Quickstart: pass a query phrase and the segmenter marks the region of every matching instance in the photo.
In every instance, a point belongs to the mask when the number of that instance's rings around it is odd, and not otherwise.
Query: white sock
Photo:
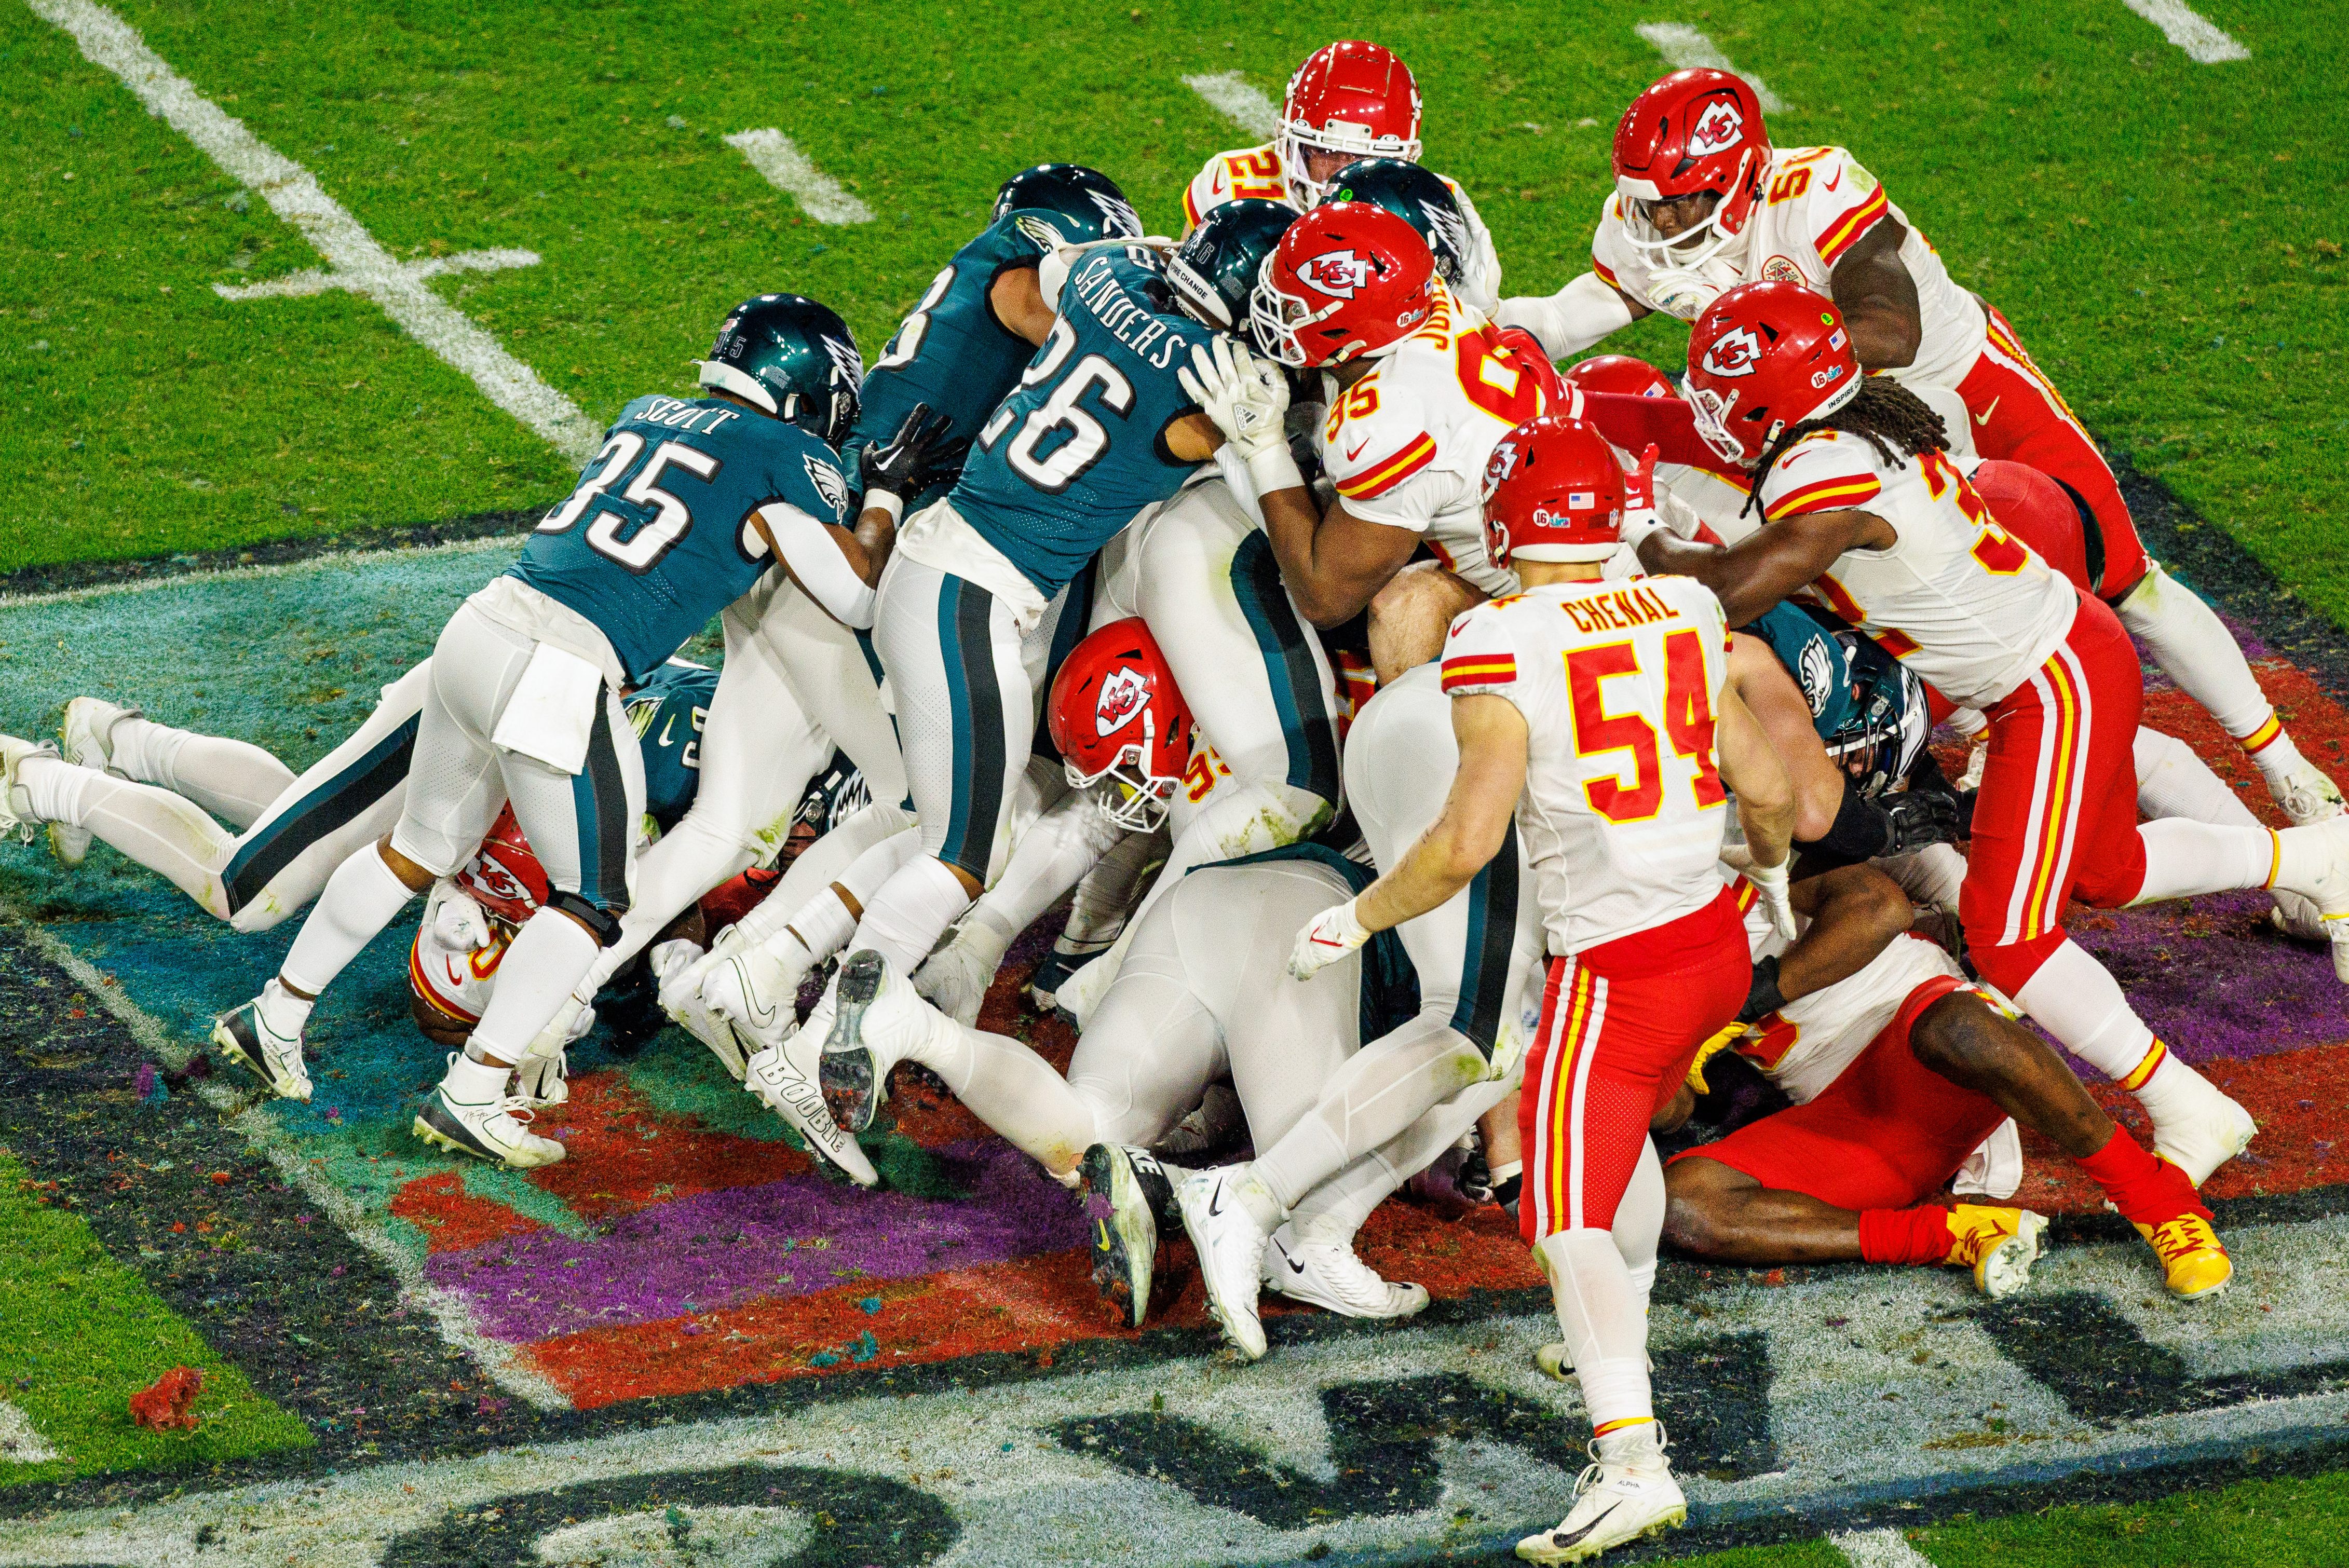
[[[1601,1431],[1613,1423],[1653,1418],[1646,1344],[1646,1321],[1620,1253],[1610,1233],[1584,1227],[1543,1237],[1535,1249],[1551,1284],[1554,1306],[1594,1430]]]
[[[2147,856],[2144,880],[2130,906],[2216,892],[2264,887],[2278,871],[2277,836],[2263,827],[2225,827],[2181,819],[2168,819],[2141,825],[2137,830]],[[2285,885],[2282,874],[2275,874],[2278,885]],[[2305,891],[2294,884],[2291,891]]]
[[[219,873],[234,853],[235,839],[195,803],[168,790],[46,758],[27,758],[18,771],[34,819],[85,828],[128,858],[166,878],[207,912],[221,919],[230,918],[226,892]]]
[[[2150,819],[2181,818],[2222,826],[2260,827],[2258,819],[2240,799],[2184,740],[2141,726],[2135,738],[2134,748],[2139,810]]]
[[[287,984],[315,996],[324,991],[348,964],[417,895],[391,870],[376,845],[369,844],[349,856],[328,880],[282,965],[280,974]]]
[[[483,1105],[506,1099],[512,1068],[480,1061],[468,1053],[457,1053],[450,1062],[440,1086],[448,1101],[456,1105]]]
[[[836,891],[829,886],[815,895],[792,918],[785,929],[785,937],[796,940],[810,956],[811,962],[819,962],[844,944],[854,933],[856,923]]]
[[[289,1037],[300,1036],[314,1006],[313,1002],[295,995],[274,975],[265,985],[258,1001],[258,1011],[264,1025],[274,1034]]]
[[[1252,1164],[1243,1164],[1236,1168],[1229,1190],[1230,1193],[1268,1235],[1288,1218],[1288,1207],[1274,1194]]]
[[[1624,1196],[1619,1200],[1610,1234],[1626,1266],[1627,1276],[1644,1323],[1657,1267],[1658,1248],[1667,1204],[1667,1193],[1661,1162],[1651,1139],[1646,1141]]]
[[[2206,1108],[2214,1090],[2199,1072],[2156,1042],[2158,1059],[2149,1064],[2150,1070],[2130,1089],[2157,1124],[2189,1118]]]
[[[881,954],[899,975],[910,975],[928,954],[945,930],[972,902],[954,871],[934,857],[922,854],[896,872],[866,905],[852,942],[854,950],[870,948]]]
[[[53,757],[38,755],[25,758],[18,767],[17,782],[25,792],[29,819],[43,822],[56,822],[76,827],[85,826],[81,814],[87,780],[99,775]]]
[[[982,1121],[1059,1178],[1077,1170],[1086,1149],[1099,1140],[1092,1112],[1058,1071],[1025,1044],[1005,1037],[959,1026],[943,1016],[908,1057],[935,1070],[963,1104]]]
[[[2271,787],[2298,773],[2313,769],[2297,748],[2290,735],[2280,729],[2257,750],[2247,752]]]
[[[269,752],[244,742],[174,728],[137,716],[116,721],[109,736],[109,759],[113,769],[132,779],[151,783],[193,800],[209,812],[242,830],[250,827],[295,779],[295,774]]]
[[[1125,835],[1125,830],[1110,820],[1089,793],[1074,791],[1061,798],[1020,833],[1000,877],[972,908],[986,913],[993,928],[1006,929],[1014,936],[1073,889]]]
[[[2274,716],[2241,650],[2214,610],[2194,592],[2170,578],[2157,562],[2116,610],[2124,627],[2144,641],[2163,670],[2238,740],[2253,735]]]
[[[2107,971],[2068,937],[2043,964],[2013,1000],[2069,1050],[2111,1079],[2124,1083],[2153,1064],[2148,1057],[2161,1047]]]
[[[576,922],[556,910],[542,908],[526,921],[501,962],[491,999],[465,1047],[470,1057],[506,1065],[520,1061],[533,1038],[564,1004],[602,952],[602,944]]]

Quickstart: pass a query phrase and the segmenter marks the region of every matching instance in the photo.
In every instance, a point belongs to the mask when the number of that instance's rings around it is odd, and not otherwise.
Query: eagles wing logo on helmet
[[[1829,662],[1832,655],[1825,639],[1814,637],[1805,643],[1798,655],[1796,675],[1814,719],[1823,713],[1832,695],[1832,667]]]
[[[858,352],[852,343],[826,334],[819,335],[819,340],[834,365],[837,375],[852,387],[861,387],[864,377],[864,366]]]
[[[1040,216],[1031,212],[1022,211],[1015,214],[1015,225],[1030,240],[1049,252],[1069,242],[1050,222]]]
[[[839,470],[810,455],[802,455],[803,467],[811,482],[830,507],[835,519],[844,517],[848,507],[849,494],[846,480]]]
[[[1740,327],[1718,339],[1707,348],[1702,367],[1710,374],[1728,377],[1744,377],[1753,374],[1763,355],[1763,346],[1757,335],[1749,327]]]
[[[1743,130],[1742,118],[1733,101],[1726,97],[1713,100],[1698,119],[1689,135],[1687,151],[1691,157],[1705,157],[1734,146]]]
[[[1097,703],[1096,722],[1099,736],[1105,738],[1125,726],[1140,711],[1146,695],[1146,686],[1143,676],[1132,666],[1121,666],[1103,680]]]
[[[1127,201],[1100,191],[1088,189],[1086,193],[1102,214],[1104,236],[1119,236],[1140,237],[1143,232],[1136,211]]]
[[[1465,222],[1455,212],[1431,202],[1423,209],[1437,240],[1464,267],[1468,264],[1472,253]]]
[[[1299,275],[1312,287],[1331,297],[1350,299],[1369,282],[1372,270],[1371,264],[1351,249],[1323,253],[1309,259],[1299,270]]]

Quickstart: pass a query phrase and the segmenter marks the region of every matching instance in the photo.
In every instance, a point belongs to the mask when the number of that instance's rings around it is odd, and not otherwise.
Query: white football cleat
[[[885,1098],[889,1076],[898,1063],[919,1053],[936,1029],[957,1027],[897,974],[876,950],[862,949],[847,957],[829,992],[834,1013],[824,1035],[819,1078],[834,1119],[851,1132],[864,1131]]]
[[[253,1073],[278,1097],[307,1103],[312,1099],[313,1086],[305,1066],[303,1036],[298,1032],[289,1038],[270,1028],[264,1019],[259,997],[217,1017],[210,1037],[227,1059]]]
[[[799,1028],[796,994],[810,966],[781,962],[765,946],[730,952],[702,972],[698,997],[710,1010],[732,1021],[747,1038],[761,1049],[780,1045]],[[777,944],[804,954],[796,940],[785,934]]]
[[[1292,1227],[1285,1225],[1269,1239],[1260,1266],[1261,1285],[1289,1299],[1309,1303],[1342,1315],[1365,1319],[1402,1319],[1414,1315],[1430,1305],[1430,1294],[1419,1284],[1389,1282],[1362,1262],[1349,1245],[1299,1241]]]
[[[34,818],[26,789],[18,782],[18,770],[25,760],[37,757],[57,758],[57,748],[53,743],[38,742],[0,733],[0,836],[20,829],[25,842],[32,841]]]
[[[110,767],[110,738],[114,725],[123,718],[140,716],[140,709],[121,707],[96,697],[81,696],[68,701],[60,722],[59,739],[64,758],[77,766],[106,772]],[[94,837],[90,830],[53,821],[48,827],[49,844],[56,858],[67,867],[79,866],[87,856]]]
[[[864,1187],[878,1185],[878,1174],[854,1139],[835,1122],[825,1102],[817,1070],[821,1036],[812,1030],[801,1030],[776,1045],[761,1048],[747,1058],[742,1077],[743,1088],[795,1130],[817,1156],[830,1161]]]
[[[2333,935],[2315,903],[2302,894],[2282,890],[2271,890],[2273,905],[2269,916],[2270,923],[2280,933],[2300,941],[2330,944]]]
[[[515,1067],[515,1087],[517,1098],[532,1111],[547,1110],[567,1103],[569,1097],[567,1082],[567,1052],[558,1047],[551,1055],[542,1054],[533,1047]],[[588,1016],[592,1025],[592,1009]]]
[[[2279,776],[2270,776],[2267,780],[2271,795],[2295,825],[2308,825],[2344,814],[2344,803],[2341,791],[2328,776],[2303,758],[2298,766]]]
[[[2179,1167],[2198,1189],[2219,1166],[2243,1152],[2256,1133],[2258,1126],[2249,1111],[2172,1053],[2137,1095],[2154,1126],[2154,1152]]]
[[[412,1133],[430,1145],[500,1163],[510,1169],[533,1169],[560,1161],[566,1152],[560,1142],[533,1134],[526,1126],[533,1113],[522,1098],[506,1093],[511,1069],[450,1053],[448,1073],[412,1123]]]
[[[1661,1424],[1649,1420],[1593,1441],[1588,1449],[1593,1461],[1576,1481],[1577,1502],[1558,1526],[1518,1542],[1516,1553],[1526,1562],[1547,1564],[1582,1562],[1613,1547],[1681,1525],[1686,1519],[1686,1500],[1664,1460]]]
[[[1000,965],[1002,951],[990,934],[968,919],[951,933],[947,941],[934,951],[914,974],[913,985],[917,994],[963,1026],[976,1026],[978,1014]]]
[[[1184,1181],[1176,1191],[1176,1201],[1186,1232],[1194,1244],[1211,1313],[1226,1338],[1247,1360],[1262,1358],[1268,1346],[1257,1310],[1263,1258],[1269,1236],[1233,1190],[1240,1181],[1262,1182],[1244,1166],[1227,1166],[1199,1172]]]

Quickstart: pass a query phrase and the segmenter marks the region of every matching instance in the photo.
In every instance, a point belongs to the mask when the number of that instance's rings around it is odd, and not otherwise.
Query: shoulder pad
[[[1814,432],[1797,442],[1778,459],[1762,482],[1762,511],[1769,521],[1804,513],[1859,506],[1880,494],[1879,462],[1871,446],[1864,439],[1831,430]]]

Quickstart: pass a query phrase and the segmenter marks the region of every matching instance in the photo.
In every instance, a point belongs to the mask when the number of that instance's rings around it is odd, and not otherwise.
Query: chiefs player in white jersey
[[[1435,278],[1428,244],[1404,219],[1366,203],[1337,201],[1313,210],[1292,222],[1267,267],[1256,298],[1257,341],[1290,367],[1325,370],[1330,408],[1319,435],[1321,459],[1338,496],[1325,515],[1299,473],[1282,434],[1288,384],[1275,367],[1219,341],[1212,357],[1196,357],[1189,387],[1247,465],[1281,575],[1299,610],[1318,626],[1337,626],[1370,607],[1371,655],[1382,681],[1433,656],[1451,616],[1516,582],[1486,555],[1479,500],[1485,461],[1503,433],[1552,407],[1563,391],[1553,366],[1521,334],[1513,341]],[[1441,565],[1403,571],[1423,542]]]
[[[1725,289],[1741,283],[1785,280],[1832,295],[1847,320],[1859,364],[1909,387],[1986,458],[2023,461],[2066,486],[2089,531],[2095,591],[2147,645],[2177,684],[2208,708],[2260,767],[2271,793],[2296,823],[2339,813],[2340,791],[2294,748],[2230,634],[2209,606],[2147,557],[2116,480],[2094,443],[2000,312],[1953,282],[1932,248],[1869,172],[1841,147],[1773,148],[1753,88],[1730,72],[1701,68],[1676,72],[1650,86],[1625,111],[1612,144],[1615,182],[1592,240],[1593,268],[1551,297],[1506,300],[1499,319],[1531,328],[1553,355],[1567,358],[1654,309],[1692,321]]]
[[[1493,451],[1486,506],[1495,561],[1519,573],[1526,590],[1470,611],[1454,625],[1443,668],[1461,760],[1441,817],[1379,882],[1299,932],[1290,972],[1303,978],[1387,929],[1454,897],[1517,830],[1535,875],[1552,963],[1519,1111],[1527,1154],[1520,1221],[1547,1274],[1594,1429],[1598,1474],[1557,1528],[1521,1542],[1519,1554],[1537,1562],[1571,1562],[1681,1522],[1686,1503],[1668,1468],[1650,1393],[1643,1312],[1612,1225],[1647,1144],[1648,1120],[1678,1088],[1700,1044],[1735,1016],[1750,983],[1738,907],[1715,873],[1733,788],[1759,883],[1788,929],[1786,865],[1795,806],[1785,771],[1726,680],[1727,628],[1713,593],[1683,577],[1608,583],[1599,574],[1617,548],[1625,497],[1620,462],[1593,426],[1551,416],[1516,428]],[[1280,1219],[1280,1202],[1251,1165],[1199,1173],[1177,1191],[1213,1312],[1227,1329],[1252,1306],[1264,1241]]]
[[[1288,83],[1278,132],[1269,143],[1215,154],[1184,191],[1186,232],[1214,209],[1232,200],[1254,198],[1281,201],[1305,211],[1323,201],[1337,172],[1360,158],[1381,157],[1420,161],[1422,99],[1411,70],[1390,50],[1367,41],[1347,40],[1328,45],[1309,57]],[[1444,176],[1467,232],[1462,293],[1488,315],[1497,306],[1500,266],[1492,240],[1469,198],[1456,182]]]
[[[1687,385],[1700,428],[1723,457],[1753,469],[1764,526],[1725,551],[1644,531],[1638,551],[1651,571],[1685,572],[1713,586],[1738,624],[1799,591],[1870,635],[1945,696],[1988,715],[1992,742],[1974,818],[1960,914],[1977,968],[2076,1054],[2140,1097],[2155,1124],[2157,1149],[2197,1181],[2244,1147],[2254,1130],[2249,1115],[2168,1052],[2136,1015],[2112,976],[2064,934],[2059,920],[2067,896],[2106,908],[2241,887],[2279,887],[2311,897],[2325,919],[2337,973],[2349,981],[2349,820],[2336,819],[2281,832],[2172,820],[2137,825],[2132,748],[2143,693],[2137,656],[2114,615],[2006,531],[1943,453],[1940,418],[1889,377],[1865,377],[1834,303],[1795,283],[1740,284],[1717,299],[1692,329]]]

